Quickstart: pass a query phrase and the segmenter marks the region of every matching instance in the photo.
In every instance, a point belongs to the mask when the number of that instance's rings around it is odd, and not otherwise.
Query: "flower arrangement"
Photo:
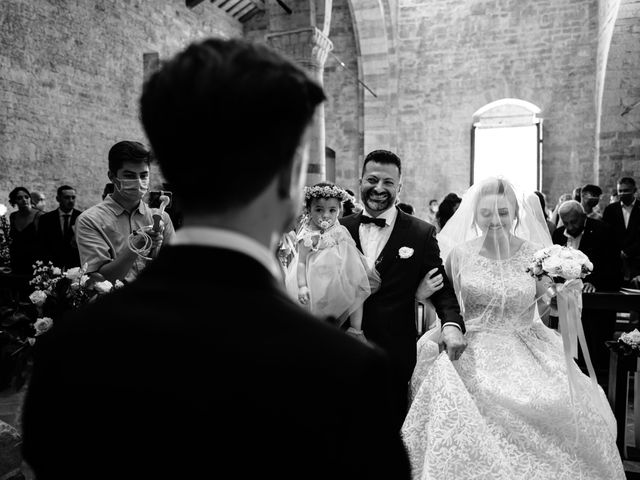
[[[605,342],[608,348],[612,350],[627,356],[632,355],[636,356],[640,354],[640,331],[637,329],[632,330],[634,331],[622,333],[617,341],[609,341]]]
[[[535,252],[532,262],[525,270],[531,275],[539,279],[547,275],[552,279],[561,278],[567,280],[583,279],[593,271],[593,265],[587,256],[579,250],[564,246],[554,245]]]
[[[5,270],[10,268],[10,255],[9,251],[10,237],[9,233],[10,229],[8,221],[6,217],[7,208],[4,204],[0,204],[0,268]]]
[[[39,261],[34,265],[34,275],[29,284],[35,289],[29,296],[29,303],[20,303],[12,307],[3,307],[0,311],[0,365],[12,365],[12,372],[0,368],[0,388],[8,383],[19,389],[26,379],[31,350],[38,337],[46,333],[54,325],[54,319],[58,318],[66,312],[77,308],[86,303],[93,301],[98,297],[124,285],[118,280],[114,285],[99,274],[86,274],[87,265],[64,270],[55,266],[50,262],[46,263]]]
[[[306,202],[312,198],[338,198],[341,202],[350,197],[347,192],[341,188],[335,185],[331,186],[325,186],[321,186],[305,187],[304,191],[304,195]]]

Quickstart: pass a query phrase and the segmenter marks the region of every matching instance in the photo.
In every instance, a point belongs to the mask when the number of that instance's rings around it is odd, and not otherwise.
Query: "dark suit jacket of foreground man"
[[[382,249],[376,262],[376,266],[381,278],[380,288],[365,301],[363,309],[363,330],[366,337],[387,352],[391,360],[394,390],[394,405],[403,419],[408,407],[408,384],[416,363],[416,340],[417,336],[415,302],[415,293],[423,277],[433,268],[438,268],[444,279],[443,288],[433,294],[430,298],[443,324],[448,322],[458,324],[464,334],[464,325],[454,290],[444,271],[435,234],[435,228],[426,222],[398,210],[395,225],[387,243]],[[359,230],[363,213],[359,213],[339,220],[350,232],[358,247],[362,251]],[[400,258],[398,250],[402,247],[413,248],[413,254],[408,258]]]
[[[24,409],[24,457],[35,468],[39,480],[79,478],[165,478],[379,479],[408,479],[408,462],[398,431],[392,426],[387,379],[387,360],[382,352],[358,342],[332,326],[312,317],[292,302],[265,266],[245,255],[217,248],[179,245],[167,247],[136,281],[59,322],[38,344],[35,366]]]

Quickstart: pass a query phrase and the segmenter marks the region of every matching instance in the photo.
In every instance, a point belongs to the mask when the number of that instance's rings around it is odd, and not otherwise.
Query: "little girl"
[[[376,271],[369,269],[365,258],[359,251],[349,232],[338,221],[342,201],[347,197],[346,191],[330,183],[322,182],[310,187],[305,187],[305,207],[309,218],[303,224],[297,236],[298,252],[289,265],[287,271],[286,280],[287,290],[313,313],[319,316],[334,316],[340,326],[349,318],[350,326],[347,332],[361,340],[366,341],[362,332],[362,306],[366,298],[379,286],[380,278]]]

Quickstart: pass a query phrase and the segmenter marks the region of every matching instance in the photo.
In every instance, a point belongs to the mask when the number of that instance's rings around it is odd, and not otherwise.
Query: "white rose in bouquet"
[[[47,298],[47,294],[44,291],[40,290],[35,290],[34,292],[29,295],[29,298],[32,303],[37,306],[42,306],[45,302]]]

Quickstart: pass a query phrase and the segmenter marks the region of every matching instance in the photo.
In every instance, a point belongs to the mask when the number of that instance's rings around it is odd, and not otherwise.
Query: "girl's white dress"
[[[595,390],[590,380],[573,362],[570,368],[577,370],[577,383],[572,402],[562,342],[558,333],[546,327],[535,313],[535,281],[524,270],[536,250],[531,243],[524,243],[517,253],[507,260],[492,260],[479,255],[476,249],[465,250],[464,245],[451,252],[465,269],[460,272],[460,288],[464,297],[467,348],[458,361],[451,362],[426,335],[418,343],[418,358],[411,385],[413,400],[402,429],[402,434],[410,456],[414,479],[461,480],[477,479],[498,480],[623,480],[625,476],[615,440],[615,420],[601,389]]]
[[[307,285],[310,291],[310,302],[307,306],[311,312],[319,316],[334,316],[340,324],[352,313],[363,304],[366,299],[377,287],[380,281],[378,274],[367,267],[366,259],[358,249],[352,237],[345,227],[337,222],[325,231],[312,230],[304,226],[298,234],[298,239],[311,249],[306,261],[306,275]],[[287,290],[294,299],[298,301],[298,285],[297,278],[298,256],[296,254],[286,269],[285,281]]]

